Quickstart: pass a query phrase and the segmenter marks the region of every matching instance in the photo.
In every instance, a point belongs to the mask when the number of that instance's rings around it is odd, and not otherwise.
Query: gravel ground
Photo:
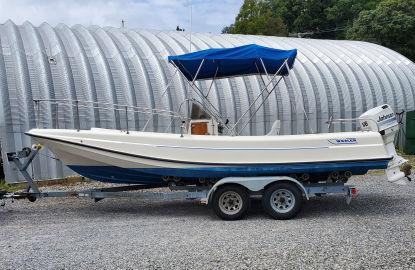
[[[313,199],[306,203],[298,217],[292,220],[282,221],[271,220],[262,212],[259,202],[254,202],[249,215],[245,220],[230,222],[221,221],[206,207],[190,201],[160,202],[146,202],[134,199],[106,199],[97,203],[87,199],[42,199],[33,204],[26,201],[10,202],[0,209],[0,269],[180,269],[187,268],[210,269],[246,269],[250,268],[265,269],[415,269],[415,183],[405,186],[398,186],[387,183],[381,175],[368,175],[350,181],[360,189],[360,196],[348,206],[342,196],[331,196]]]

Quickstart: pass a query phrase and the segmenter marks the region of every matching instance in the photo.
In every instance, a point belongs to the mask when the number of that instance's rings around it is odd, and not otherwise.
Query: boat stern
[[[399,130],[399,124],[397,121],[395,114],[389,105],[385,104],[374,108],[366,112],[359,117],[360,128],[364,131],[372,131],[379,132],[382,136],[383,141],[386,151],[391,158],[385,171],[389,182],[402,185],[407,184],[411,180],[409,177],[412,167],[407,163],[408,161],[399,155],[396,151],[394,143],[395,136]]]

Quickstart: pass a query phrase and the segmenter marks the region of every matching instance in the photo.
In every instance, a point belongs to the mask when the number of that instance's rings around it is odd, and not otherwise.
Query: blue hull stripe
[[[384,160],[326,162],[306,163],[280,164],[269,165],[229,166],[200,167],[190,168],[124,168],[112,166],[85,166],[73,165],[69,167],[76,172],[88,178],[99,181],[118,183],[152,184],[163,183],[162,176],[174,176],[183,178],[185,180],[196,180],[200,178],[220,178],[232,176],[255,176],[278,175],[287,175],[295,173],[325,174],[334,171],[350,171],[355,175],[361,175],[366,173],[371,169],[386,169],[389,159]]]

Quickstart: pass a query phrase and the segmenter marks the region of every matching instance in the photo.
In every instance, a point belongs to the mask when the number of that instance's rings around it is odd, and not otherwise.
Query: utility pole
[[[190,36],[189,40],[190,38],[189,52],[192,52],[192,0],[190,0]]]

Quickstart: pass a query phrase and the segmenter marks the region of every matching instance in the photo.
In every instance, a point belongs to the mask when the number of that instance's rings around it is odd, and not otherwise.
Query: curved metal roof
[[[157,31],[77,25],[71,27],[61,24],[54,27],[44,23],[37,27],[27,22],[22,25],[15,25],[12,20],[0,25],[0,136],[3,154],[33,144],[24,132],[34,126],[36,110],[32,98],[54,98],[87,100],[171,110],[176,111],[180,103],[184,100],[187,89],[185,80],[174,73],[174,69],[167,61],[167,56],[187,53],[189,49],[189,32]],[[314,132],[328,132],[326,122],[330,118],[355,118],[368,109],[387,102],[397,111],[415,109],[415,64],[400,54],[384,47],[366,42],[323,40],[242,35],[229,35],[206,33],[192,33],[192,51],[212,48],[231,47],[254,43],[260,45],[282,49],[298,49],[297,60],[289,77],[279,85],[269,101],[259,110],[245,134],[259,135],[268,132],[275,119],[282,119],[281,134],[291,134]],[[240,116],[259,92],[263,82],[258,76],[216,80],[209,96],[211,102],[232,122]],[[82,128],[94,127],[123,128],[123,117],[111,111],[85,111],[81,112]],[[34,175],[44,178],[60,177],[70,172],[58,162],[43,154],[34,164]],[[53,127],[57,121],[60,128],[74,128],[74,117],[56,117],[53,107],[42,107],[41,126]],[[145,123],[138,115],[128,123],[131,129],[141,129]],[[169,128],[167,121],[152,121],[152,129],[160,131]],[[18,179],[17,172],[6,164],[5,170],[8,181]],[[351,123],[334,126],[334,130],[349,130],[353,128]],[[209,81],[200,81],[198,87],[207,91],[209,87]],[[169,90],[163,95],[164,90],[172,78]],[[169,131],[178,132],[178,126],[172,126]],[[308,113],[309,121],[304,116],[303,109]],[[73,111],[67,110],[65,115],[73,115]]]

